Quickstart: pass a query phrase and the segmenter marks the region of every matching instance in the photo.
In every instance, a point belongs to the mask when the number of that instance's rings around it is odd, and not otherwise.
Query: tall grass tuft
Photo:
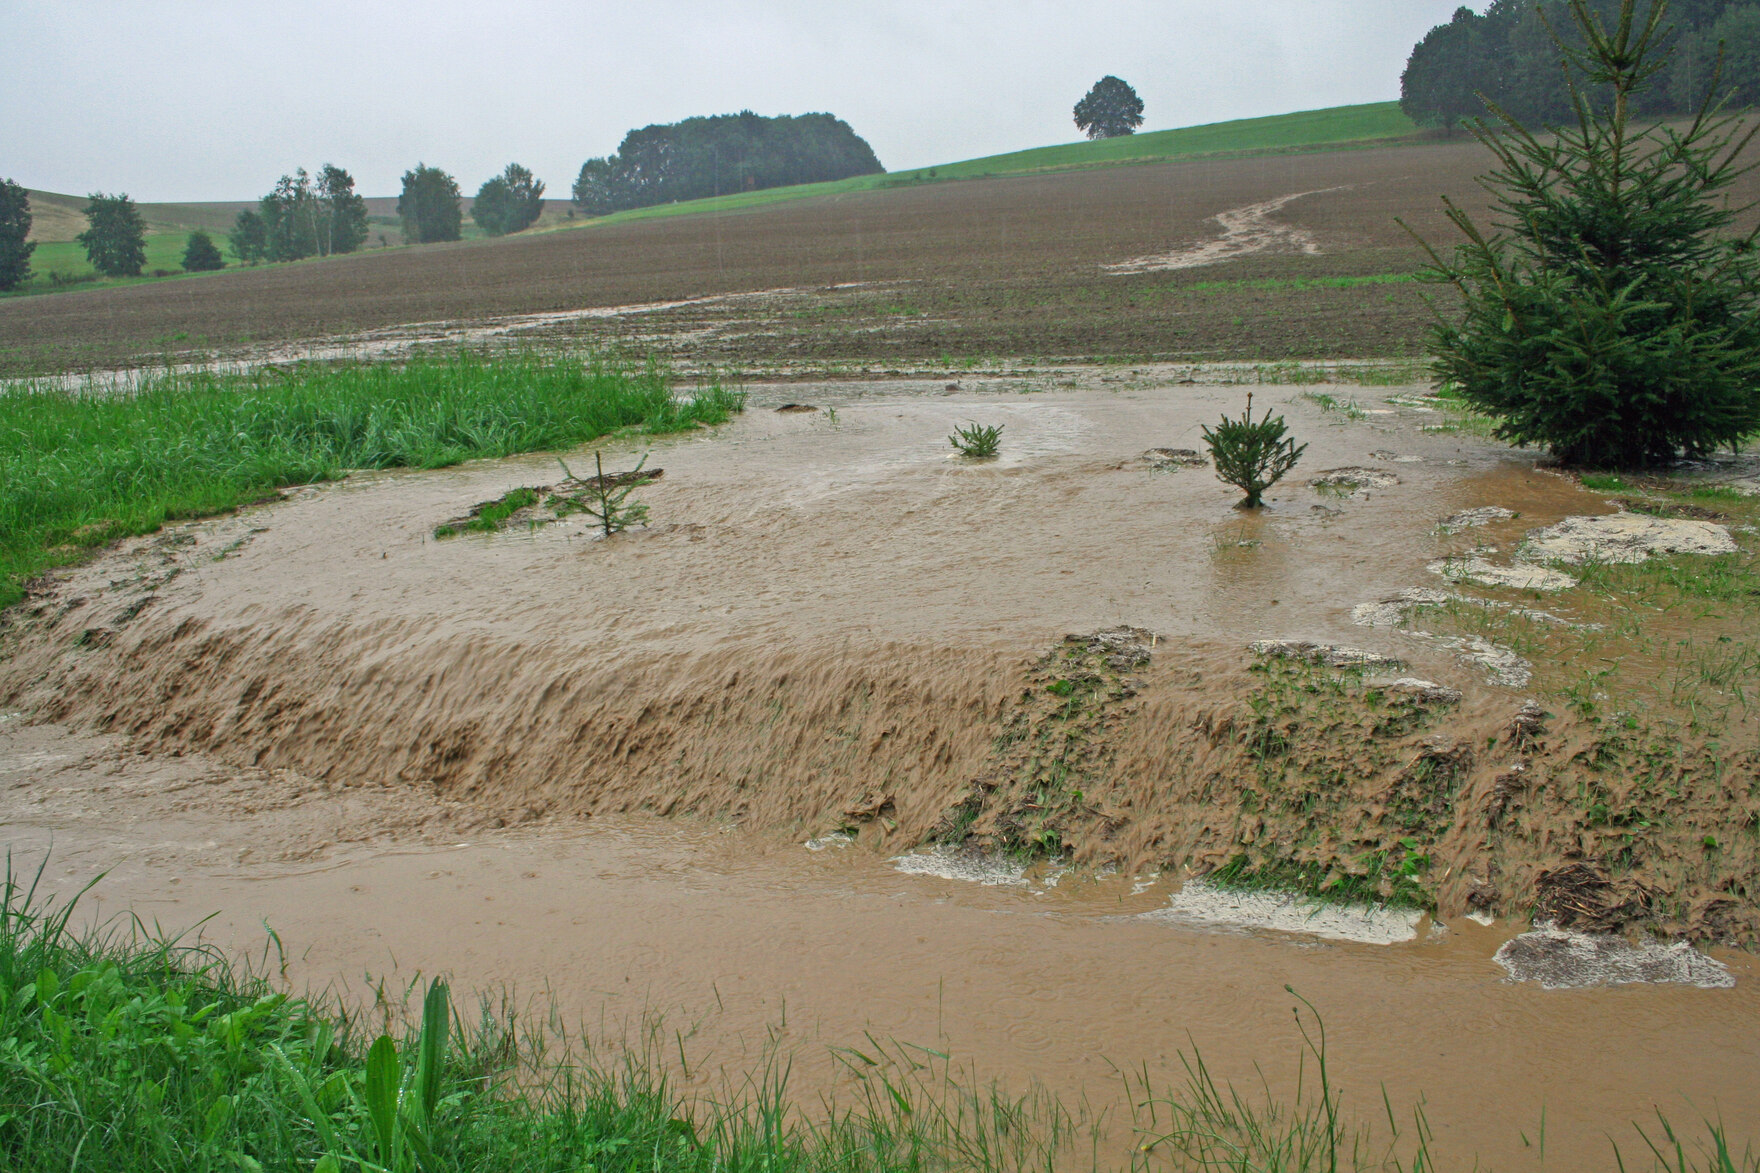
[[[396,364],[352,363],[235,373],[171,372],[150,376],[131,391],[71,393],[60,387],[31,383],[0,394],[0,607],[18,601],[23,581],[49,567],[78,560],[86,550],[119,537],[152,532],[169,520],[215,514],[258,499],[282,486],[334,479],[351,469],[436,468],[471,458],[566,447],[626,429],[661,434],[724,421],[744,408],[744,393],[713,384],[690,397],[677,396],[665,368],[603,357],[536,355],[485,358],[463,353]]]

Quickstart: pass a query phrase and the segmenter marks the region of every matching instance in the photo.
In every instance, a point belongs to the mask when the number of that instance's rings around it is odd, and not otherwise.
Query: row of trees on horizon
[[[1420,124],[1452,129],[1462,121],[1486,114],[1485,98],[1527,126],[1557,125],[1573,118],[1560,43],[1570,50],[1581,50],[1584,37],[1572,17],[1568,0],[1492,0],[1481,15],[1461,6],[1449,22],[1433,28],[1413,50],[1401,80],[1401,110]],[[1740,106],[1760,106],[1760,0],[1671,0],[1667,13],[1670,28],[1655,58],[1661,70],[1638,96],[1640,113],[1654,118],[1696,111],[1715,82],[1714,99]],[[1586,0],[1587,11],[1610,27],[1617,23],[1621,0]]]
[[[303,167],[279,179],[274,189],[259,200],[256,208],[240,210],[233,226],[231,248],[242,262],[285,261],[357,251],[370,235],[367,202],[355,192],[355,182],[348,172],[327,162],[313,179]],[[456,180],[444,170],[421,163],[403,175],[397,210],[405,243],[429,243],[460,240],[462,233],[462,196]],[[482,183],[473,202],[472,217],[487,235],[499,236],[523,230],[539,219],[545,186],[527,168],[512,162],[498,175]]]

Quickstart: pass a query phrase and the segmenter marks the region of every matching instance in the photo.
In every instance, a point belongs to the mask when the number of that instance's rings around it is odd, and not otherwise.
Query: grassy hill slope
[[[988,178],[1206,157],[1238,157],[1380,145],[1421,138],[1421,129],[1400,111],[1397,101],[1332,108],[1042,147],[913,170],[856,177],[842,181],[768,189],[628,211],[586,222],[597,225],[668,216],[744,210],[790,200],[962,179]]]

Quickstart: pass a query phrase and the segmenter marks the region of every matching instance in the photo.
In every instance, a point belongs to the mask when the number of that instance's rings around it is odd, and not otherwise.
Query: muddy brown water
[[[799,1089],[809,1097],[830,1078],[824,1047],[875,1035],[947,1049],[981,1075],[1110,1103],[1119,1067],[1177,1080],[1180,1050],[1196,1045],[1220,1075],[1290,1088],[1298,1044],[1287,983],[1325,1014],[1336,1073],[1360,1111],[1377,1114],[1383,1084],[1399,1108],[1421,1094],[1448,1159],[1529,1168],[1544,1106],[1550,1168],[1607,1168],[1606,1138],[1661,1107],[1679,1121],[1719,1112],[1738,1138],[1760,1130],[1760,1016],[1751,957],[1718,953],[1738,979],[1729,991],[1654,986],[1558,992],[1506,981],[1491,954],[1522,926],[1451,920],[1405,944],[1374,946],[1137,920],[1165,904],[1180,878],[1128,875],[994,888],[897,872],[886,859],[914,845],[982,758],[1025,663],[1066,634],[1126,623],[1156,631],[1184,673],[1219,673],[1255,637],[1323,639],[1414,656],[1398,635],[1352,626],[1351,606],[1436,582],[1425,564],[1486,538],[1436,531],[1441,517],[1500,504],[1534,525],[1610,507],[1520,455],[1462,435],[1422,432],[1434,414],[1377,404],[1366,422],[1340,424],[1289,389],[1259,389],[1313,446],[1264,515],[1245,517],[1208,471],[1150,472],[1144,448],[1197,446],[1199,422],[1245,401],[1242,389],[1157,387],[1028,395],[790,386],[785,398],[837,407],[837,415],[772,412],[765,396],[724,432],[653,443],[652,528],[603,542],[573,524],[437,543],[431,528],[477,501],[555,476],[545,457],[478,463],[436,473],[371,475],[135,543],[64,577],[8,637],[0,694],[16,717],[0,722],[0,825],[19,865],[50,851],[53,884],[64,892],[103,870],[90,909],[203,929],[226,947],[260,948],[267,923],[289,948],[291,980],[359,989],[362,977],[451,972],[460,986],[542,993],[589,1022],[630,1021],[649,1009],[692,1024],[708,1061],[736,1068],[773,1035],[800,1049]],[[896,828],[870,827],[859,846],[806,851],[854,803],[882,788],[896,802]],[[1511,706],[1521,698],[1447,656],[1416,656],[1420,671],[1469,691],[1468,706]],[[1005,425],[1002,460],[975,466],[950,457],[945,435],[968,419]],[[1367,465],[1394,471],[1401,484],[1348,496],[1317,494],[1300,482],[1326,468]]]

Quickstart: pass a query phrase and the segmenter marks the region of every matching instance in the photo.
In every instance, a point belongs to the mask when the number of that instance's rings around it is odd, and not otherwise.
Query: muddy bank
[[[1171,868],[1438,909],[1521,917],[1563,891],[1559,923],[1600,929],[1639,925],[1708,940],[1754,936],[1753,724],[1743,708],[1718,732],[1607,721],[1562,693],[1545,660],[1505,633],[1359,624],[1359,609],[1444,580],[1432,566],[1506,557],[1526,532],[1616,507],[1509,450],[1437,426],[1435,409],[1396,393],[1351,424],[1288,389],[1272,392],[1311,447],[1303,468],[1378,472],[1358,488],[1289,483],[1251,517],[1207,469],[1144,462],[1144,447],[1191,448],[1203,423],[1244,397],[1230,388],[1157,387],[1055,396],[795,387],[789,399],[834,410],[750,413],[720,433],[654,445],[667,477],[640,490],[653,524],[603,541],[578,521],[435,541],[434,528],[513,488],[554,482],[555,462],[536,456],[430,473],[361,476],[230,518],[165,531],[43,585],[8,617],[0,701],[43,719],[126,735],[148,753],[200,752],[238,766],[285,770],[343,787],[393,787],[458,805],[469,827],[632,812],[685,813],[809,837],[851,833],[866,850],[892,854],[930,840],[1132,870]],[[970,420],[1004,427],[1002,459],[975,465],[948,456],[947,432]],[[1254,654],[1264,639],[1356,651],[1347,657]],[[1486,598],[1483,615],[1534,625],[1511,598]],[[639,453],[611,448],[607,471],[631,468]],[[1566,600],[1563,631],[1595,627]]]

